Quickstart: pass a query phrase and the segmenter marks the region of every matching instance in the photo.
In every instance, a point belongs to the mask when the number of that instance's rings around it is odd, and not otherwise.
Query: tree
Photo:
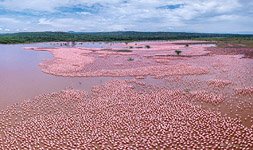
[[[175,52],[178,56],[179,55],[183,52],[179,50],[175,50]]]

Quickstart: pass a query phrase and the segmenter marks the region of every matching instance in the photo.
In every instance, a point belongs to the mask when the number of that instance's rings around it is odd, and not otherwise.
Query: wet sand
[[[158,42],[108,43],[104,43],[103,47],[79,46],[72,48],[55,48],[55,42],[51,48],[38,46],[25,46],[27,52],[46,51],[52,53],[54,57],[40,63],[39,67],[48,76],[64,80],[68,79],[72,81],[79,80],[86,80],[92,85],[88,86],[75,87],[61,91],[57,90],[52,93],[48,91],[41,95],[8,107],[0,113],[0,148],[26,149],[32,148],[53,149],[106,149],[170,149],[174,148],[181,149],[240,149],[253,147],[253,59],[244,58],[244,56],[235,54],[231,55],[216,54],[209,51],[211,45],[205,43],[188,41],[176,41],[172,42],[160,41]],[[179,49],[183,52],[178,57],[174,51]],[[104,81],[98,83],[99,79]],[[189,42],[189,46],[184,45]]]

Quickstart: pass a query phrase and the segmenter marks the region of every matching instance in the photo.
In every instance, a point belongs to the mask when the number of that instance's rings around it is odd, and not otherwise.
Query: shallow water
[[[38,65],[41,61],[49,59],[52,57],[50,53],[45,51],[37,52],[28,50],[24,50],[24,47],[60,47],[60,45],[55,43],[38,43],[36,44],[28,44],[6,45],[0,45],[0,106],[0,110],[5,108],[10,105],[21,101],[27,99],[32,98],[38,95],[47,93],[54,92],[68,88],[81,89],[88,91],[91,91],[92,86],[104,83],[113,78],[107,77],[86,78],[82,77],[59,77],[51,75],[46,74],[42,72]],[[105,43],[86,43],[77,46],[93,47],[100,48],[105,47]]]

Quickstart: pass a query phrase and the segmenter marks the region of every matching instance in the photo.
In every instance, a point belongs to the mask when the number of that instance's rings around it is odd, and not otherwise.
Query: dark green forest
[[[174,32],[136,32],[129,31],[125,32],[89,32],[85,33],[67,32],[27,32],[7,34],[0,34],[0,44],[12,44],[23,43],[46,42],[50,42],[55,41],[53,42],[66,41],[74,41],[79,42],[92,41],[96,42],[97,41],[130,41],[153,40],[191,40],[189,39],[196,40],[224,40],[229,39],[238,40],[242,39],[247,40],[253,40],[253,35],[231,34],[218,34],[200,33],[196,33]]]

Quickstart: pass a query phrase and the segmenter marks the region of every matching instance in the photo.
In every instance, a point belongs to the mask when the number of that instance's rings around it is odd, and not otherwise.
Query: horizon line
[[[58,32],[67,33],[106,33],[123,32],[129,32],[146,33],[180,33],[197,34],[230,34],[234,35],[232,34],[241,35],[253,35],[253,31],[251,32],[236,32],[238,33],[228,32],[223,33],[215,32],[195,32],[179,31],[135,31],[130,30],[128,31],[31,31],[17,32],[13,32],[5,33],[7,32],[1,33],[0,31],[0,34],[10,34],[27,33],[36,33],[51,32],[60,33]]]

